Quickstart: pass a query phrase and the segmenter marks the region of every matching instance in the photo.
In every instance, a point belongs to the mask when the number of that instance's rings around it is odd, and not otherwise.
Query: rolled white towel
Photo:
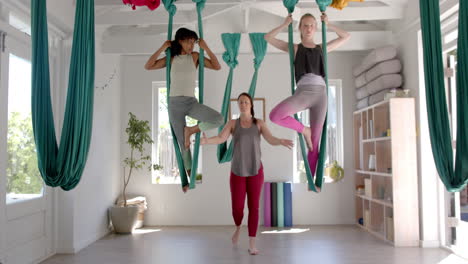
[[[400,73],[402,68],[401,62],[397,59],[392,59],[394,60],[390,60],[379,63],[373,67],[371,69],[360,75],[355,79],[355,86],[358,88],[363,86],[379,77],[383,75],[390,74]]]
[[[366,107],[369,106],[369,97],[367,97],[362,99],[358,101],[357,100],[356,109],[358,110]]]
[[[386,89],[397,87],[401,87],[403,83],[403,79],[401,74],[389,74],[387,75],[383,75],[372,81],[365,86],[367,91],[371,95],[383,90]]]
[[[368,91],[366,86],[364,86],[356,90],[356,97],[359,101],[360,100],[369,96],[371,94]]]
[[[379,92],[368,97],[369,99],[368,103],[371,105],[378,103],[385,100],[385,95],[392,92],[396,92],[394,91],[397,90],[403,91],[403,89],[399,88],[389,88],[391,89],[386,89]]]
[[[356,77],[368,70],[377,63],[395,58],[397,54],[397,49],[393,46],[386,46],[378,48],[377,48],[370,52],[363,60],[361,64],[354,67],[353,74]]]

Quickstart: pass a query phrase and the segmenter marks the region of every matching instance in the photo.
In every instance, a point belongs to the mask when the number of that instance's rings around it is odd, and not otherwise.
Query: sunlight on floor
[[[264,231],[260,233],[265,234],[288,234],[288,233],[292,234],[297,233],[301,233],[306,232],[311,230],[309,229],[302,229],[296,228],[294,229],[282,230],[278,230]]]
[[[468,262],[468,260],[466,259],[462,259],[462,258],[457,256],[453,254],[451,254],[437,264],[467,264]]]
[[[135,229],[132,234],[146,234],[150,233],[159,232],[162,230],[160,229],[156,229],[146,228],[143,228],[139,229]]]

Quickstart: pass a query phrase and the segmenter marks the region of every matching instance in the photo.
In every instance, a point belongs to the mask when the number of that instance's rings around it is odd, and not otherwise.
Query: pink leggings
[[[301,111],[308,109],[309,113],[311,133],[311,139],[314,147],[308,153],[308,161],[313,175],[315,174],[319,153],[319,145],[321,134],[327,111],[327,100],[326,87],[321,85],[302,85],[297,88],[295,93],[278,104],[270,113],[270,120],[278,125],[292,129],[300,133],[304,130],[304,125],[292,117],[292,115]]]
[[[248,207],[249,211],[248,216],[248,232],[250,237],[256,237],[258,227],[259,215],[259,207],[261,192],[264,181],[263,166],[259,170],[256,176],[238,176],[231,172],[230,179],[230,183],[232,206],[232,213],[236,226],[240,226],[242,222],[244,210],[245,198],[247,193]]]

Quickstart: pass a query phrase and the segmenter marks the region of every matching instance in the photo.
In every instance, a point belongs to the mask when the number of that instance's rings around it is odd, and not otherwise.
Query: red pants
[[[260,167],[257,175],[248,177],[238,176],[231,172],[230,179],[230,183],[232,206],[232,213],[236,226],[240,226],[242,222],[246,195],[247,193],[248,207],[249,211],[248,216],[248,231],[250,237],[256,237],[259,218],[259,206],[262,188],[264,181],[263,165]]]

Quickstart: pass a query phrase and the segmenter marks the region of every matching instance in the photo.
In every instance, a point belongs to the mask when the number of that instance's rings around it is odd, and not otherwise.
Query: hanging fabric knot
[[[177,10],[176,6],[172,4],[173,5],[171,5],[165,9],[168,11],[168,12],[170,16],[174,16]]]
[[[174,4],[175,0],[162,0],[163,2],[163,4],[165,8],[166,9],[170,16],[174,16],[177,10],[176,6]]]
[[[223,59],[227,65],[231,68],[235,68],[238,64],[238,63],[237,59],[232,59],[231,55],[227,52],[224,52],[223,55]]]
[[[331,4],[332,4],[332,0],[316,0],[317,4],[318,5],[321,12],[325,12],[327,7]],[[337,0],[333,0],[335,1]]]
[[[195,4],[196,2],[197,9],[200,10],[204,9],[206,1],[207,0],[192,0]]]
[[[263,60],[263,58],[256,58],[253,60],[254,64],[254,69],[257,70],[259,69]]]
[[[289,13],[293,13],[296,5],[298,2],[298,0],[283,0],[283,5],[287,8],[288,12]]]

